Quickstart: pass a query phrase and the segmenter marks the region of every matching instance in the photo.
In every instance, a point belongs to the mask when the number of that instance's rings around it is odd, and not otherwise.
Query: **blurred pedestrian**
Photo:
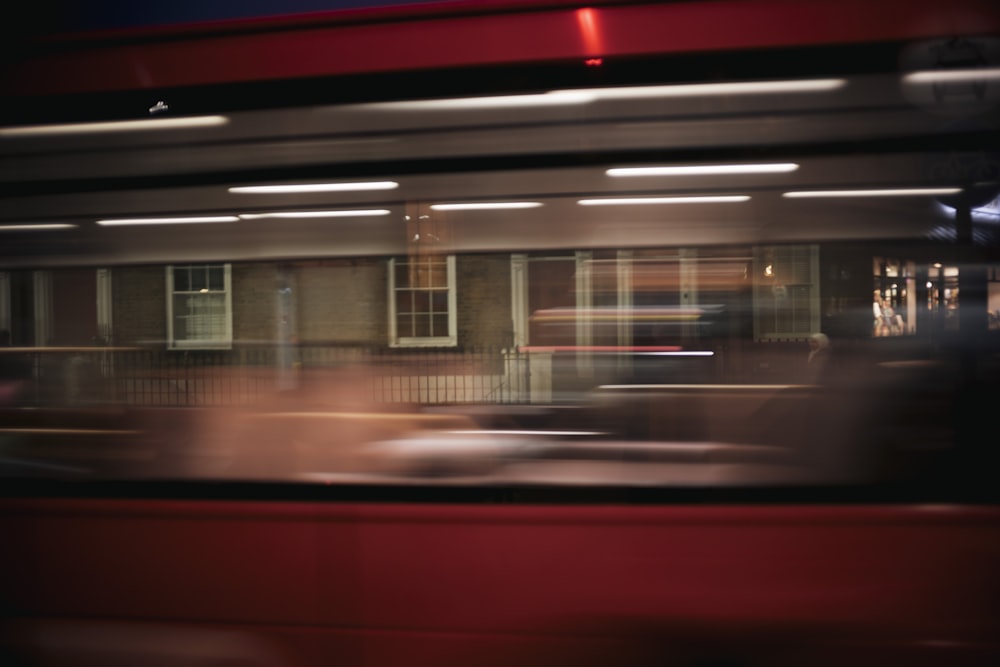
[[[810,381],[815,382],[818,380],[830,356],[830,341],[828,336],[822,333],[816,333],[811,335],[808,341],[810,351],[807,358],[807,370]]]

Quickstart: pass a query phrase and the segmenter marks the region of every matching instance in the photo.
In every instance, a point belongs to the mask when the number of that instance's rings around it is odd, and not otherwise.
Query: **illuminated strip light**
[[[592,315],[594,316],[580,315],[576,316],[572,315],[542,315],[530,317],[532,321],[542,324],[555,323],[572,323],[582,320],[592,321],[596,323],[607,322],[617,322],[623,320],[638,322],[694,322],[700,319],[700,315],[688,315],[654,316],[650,315],[638,316]]]
[[[42,223],[40,224],[26,224],[4,225],[0,225],[0,232],[13,231],[38,231],[55,230],[77,228],[79,225],[64,223]]]
[[[692,97],[709,96],[809,92],[828,92],[840,89],[848,85],[845,78],[825,79],[785,80],[665,85],[591,89],[570,89],[553,91],[558,94],[567,95],[588,93],[594,96],[595,100],[606,100],[650,98]]]
[[[220,115],[179,118],[166,118],[135,120],[25,126],[0,128],[0,137],[20,137],[123,132],[171,130],[219,126],[229,124],[229,118]]]
[[[642,352],[640,347],[634,350],[638,354],[643,354],[648,356],[663,357],[714,357],[716,353],[711,350],[668,350],[658,351],[654,350],[647,352]],[[625,347],[625,351],[631,352],[631,349]],[[627,385],[631,387],[632,385]]]
[[[645,322],[678,321],[698,321],[701,317],[702,313],[676,314],[651,314],[631,315],[626,313],[596,314],[579,313],[579,314],[571,313],[567,314],[539,314],[531,316],[531,320],[540,323],[563,322],[574,322],[581,320],[600,322],[615,322],[626,319],[630,321]]]
[[[746,202],[752,198],[747,195],[728,195],[726,196],[689,196],[667,197],[646,197],[587,199],[578,200],[577,204],[587,206],[616,205],[684,204],[705,203],[733,203]]]
[[[438,211],[482,210],[524,209],[541,207],[543,204],[539,202],[472,202],[468,203],[431,204],[430,209]]]
[[[462,110],[466,111],[514,108],[580,105],[593,102],[597,98],[589,91],[566,92],[558,91],[538,94],[440,99],[387,102],[364,105],[381,109],[412,110],[416,111],[425,110]]]
[[[875,189],[812,191],[792,191],[783,193],[781,197],[790,198],[830,198],[869,197],[918,196],[931,196],[956,194],[961,192],[962,188],[901,188],[897,189]]]
[[[238,218],[244,220],[267,219],[306,219],[352,217],[371,217],[388,215],[392,212],[387,209],[362,209],[358,210],[301,211],[292,211],[246,214],[240,214]]]
[[[239,221],[239,218],[235,216],[193,216],[187,217],[145,218],[119,219],[112,219],[98,220],[96,224],[102,226],[118,226],[151,225],[193,224],[229,223]]]
[[[844,79],[829,79],[788,80],[641,86],[586,89],[565,89],[536,94],[383,102],[361,105],[380,109],[417,110],[487,110],[494,109],[582,105],[604,100],[711,96],[811,92],[829,92],[845,87],[848,82]]]
[[[311,183],[274,185],[242,186],[236,186],[228,188],[229,193],[242,194],[280,194],[326,192],[343,192],[381,190],[388,190],[398,188],[399,184],[393,181],[376,181],[372,182]]]
[[[698,175],[737,174],[786,173],[798,170],[799,165],[795,163],[771,163],[767,164],[699,165],[610,168],[605,173],[613,177],[655,176]]]
[[[444,433],[456,435],[492,435],[505,436],[509,435],[524,436],[555,436],[564,437],[599,436],[606,435],[606,432],[596,431],[558,431],[536,430],[449,430]]]
[[[989,81],[1000,81],[1000,68],[996,67],[989,68],[972,68],[929,70],[913,72],[903,76],[902,81],[907,84],[970,83]]]
[[[632,308],[604,307],[583,308],[565,307],[558,307],[542,309],[535,311],[537,315],[547,315],[545,316],[572,314],[582,314],[590,316],[610,315],[623,317],[641,315],[660,315],[664,316],[683,315],[700,315],[706,312],[704,308],[660,306],[637,306]]]
[[[653,356],[691,357],[711,357],[715,355],[714,351],[681,351],[675,352],[666,351],[662,352],[651,352],[646,354]]]
[[[558,352],[577,352],[652,353],[681,353],[684,349],[679,346],[589,346],[564,345],[546,346],[524,346],[519,348],[520,351],[549,353]]]
[[[611,384],[607,385],[599,385],[598,390],[675,390],[679,389],[706,390],[757,391],[762,389],[769,390],[793,389],[801,387],[807,387],[812,385],[778,384],[748,384],[744,385],[734,384]]]

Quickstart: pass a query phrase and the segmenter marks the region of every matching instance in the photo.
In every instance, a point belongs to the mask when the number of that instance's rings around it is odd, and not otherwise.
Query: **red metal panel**
[[[101,622],[112,644],[131,623],[151,624],[154,637],[194,623],[201,633],[237,630],[297,665],[360,656],[367,665],[429,664],[524,653],[522,662],[642,646],[643,641],[680,643],[697,652],[732,641],[734,651],[812,651],[811,665],[833,656],[864,662],[931,655],[946,646],[955,657],[1000,656],[1000,582],[994,566],[1000,557],[1000,510],[988,507],[854,506],[641,506],[414,505],[60,500],[4,501],[0,505],[0,531],[5,537],[0,582],[4,611],[34,632],[58,632],[50,624]]]
[[[438,68],[567,61],[595,56],[612,57],[701,51],[915,39],[960,34],[990,34],[1000,31],[1000,10],[990,0],[960,0],[944,3],[934,0],[818,0],[810,3],[787,0],[715,0],[711,1],[600,5],[581,8],[556,7],[541,11],[517,11],[363,22],[263,26],[258,22],[247,23],[243,29],[228,31],[171,33],[152,39],[109,39],[68,43],[20,60],[5,71],[1,86],[8,94],[27,95],[96,92]]]

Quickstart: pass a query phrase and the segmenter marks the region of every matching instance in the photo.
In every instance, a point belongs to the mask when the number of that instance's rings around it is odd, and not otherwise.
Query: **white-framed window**
[[[389,342],[392,347],[453,346],[457,344],[456,324],[455,255],[443,255],[429,254],[389,260],[388,298],[389,310]]]
[[[169,349],[229,349],[232,344],[231,264],[197,264],[193,265],[170,265],[166,269],[167,292],[167,337]]]

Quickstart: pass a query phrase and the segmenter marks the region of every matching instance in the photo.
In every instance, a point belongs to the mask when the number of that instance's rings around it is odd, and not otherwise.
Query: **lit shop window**
[[[229,264],[207,265],[176,265],[167,267],[167,290],[169,297],[167,303],[168,343],[169,349],[209,349],[230,348],[232,343],[231,268]]]
[[[873,257],[873,336],[877,337],[896,336],[914,333],[916,328],[917,294],[914,263],[893,258]],[[932,268],[928,275],[933,274],[937,270]]]

